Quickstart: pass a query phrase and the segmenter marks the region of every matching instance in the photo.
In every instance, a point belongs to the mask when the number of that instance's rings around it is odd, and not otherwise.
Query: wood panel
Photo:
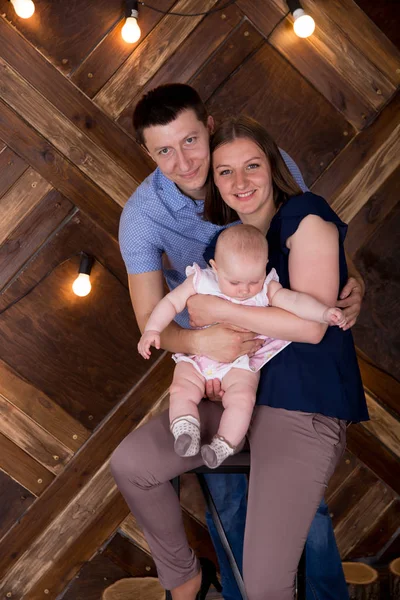
[[[73,216],[77,210],[72,203],[52,188],[41,200],[4,241],[0,246],[0,290],[5,287],[23,266],[40,248],[51,236],[57,234],[57,230],[67,223]]]
[[[370,361],[365,353],[362,353],[360,349],[358,349],[358,361],[364,385],[369,389],[383,402],[391,409],[392,413],[396,415],[400,414],[400,383],[393,377],[380,369]]]
[[[135,107],[141,96],[159,85],[170,82],[185,83],[189,81],[209,58],[226,37],[239,23],[242,17],[241,12],[233,5],[223,12],[217,12],[204,18],[188,38],[184,41],[173,55],[163,63],[156,73],[138,92],[132,99],[119,117],[118,122],[122,127],[133,134],[132,116]],[[186,60],[189,55],[191,57],[190,61]]]
[[[4,362],[0,360],[0,398],[5,399],[11,404],[19,409],[33,421],[41,426],[43,430],[49,432],[55,439],[60,441],[67,448],[74,452],[88,439],[90,432],[80,423],[72,417],[42,392],[36,388],[26,380],[21,379],[17,372]]]
[[[12,232],[31,211],[36,207],[51,188],[51,185],[36,172],[33,169],[29,168],[0,200],[0,246]]]
[[[397,24],[400,22],[400,4],[395,0],[380,0],[378,3],[373,0],[357,0],[357,3],[366,14],[393,43],[400,50],[400,31]]]
[[[8,438],[0,433],[0,468],[35,496],[40,496],[56,476],[22,450]]]
[[[377,477],[368,469],[359,463],[357,466],[347,478],[343,484],[339,487],[330,499],[329,504],[330,513],[335,527],[342,521],[347,518],[350,513],[355,509],[365,494],[367,490],[374,486],[377,481]]]
[[[0,56],[22,77],[28,82],[59,111],[98,146],[106,150],[109,155],[138,182],[142,181],[150,171],[152,164],[148,157],[134,141],[126,135],[84,94],[77,87],[73,85],[4,20],[0,18]]]
[[[309,184],[314,181],[326,165],[330,163],[354,134],[352,128],[333,108],[323,97],[319,94],[268,44],[264,44],[247,62],[243,63],[222,88],[213,95],[207,105],[211,114],[218,119],[230,115],[236,115],[244,112],[257,119],[265,126],[280,146],[288,152],[297,162]],[[329,145],[324,141],[329,138]]]
[[[159,398],[163,397],[172,380],[172,360],[164,355],[148,372],[90,438],[84,447],[68,465],[41,497],[40,505],[34,504],[29,512],[24,515],[18,524],[8,532],[0,545],[0,580],[21,557],[42,532],[63,510],[74,499],[75,495],[93,480],[94,475],[109,457],[111,453],[118,444],[135,426],[139,425],[151,406],[155,404]],[[78,564],[81,555],[77,547],[75,559]],[[95,550],[97,541],[93,539],[92,554]],[[113,501],[108,509],[113,511],[114,499],[112,495]],[[99,494],[105,496],[105,488]],[[128,511],[126,504],[124,518]],[[153,376],[157,369],[157,377]],[[81,550],[86,554],[86,548]],[[90,493],[90,486],[86,491]],[[93,518],[88,513],[88,518]],[[56,539],[53,543],[58,544]]]
[[[349,558],[352,559],[364,557],[369,557],[379,555],[380,551],[386,546],[390,544],[400,527],[400,499],[394,499],[386,508],[378,518],[371,526],[367,534],[362,539],[357,541],[357,543],[349,553]]]
[[[370,420],[364,423],[363,426],[367,429],[399,458],[400,458],[400,421],[394,417],[386,410],[380,404],[372,393],[366,390],[366,396]]]
[[[157,574],[154,562],[151,557],[120,534],[116,534],[104,550],[104,556],[108,557],[132,576],[149,576],[156,577]]]
[[[284,17],[288,10],[287,3],[283,0],[270,0],[268,3],[268,7],[267,11],[264,0],[237,0],[236,4],[245,13],[247,17],[262,34],[266,39],[277,25]]]
[[[109,115],[115,119],[121,114],[124,109],[163,64],[178,48],[190,34],[203,17],[199,16],[190,18],[166,15],[157,25],[116,73],[95,97],[96,103]],[[174,7],[174,11],[184,13],[206,11],[213,7],[217,0],[180,0]],[[136,68],[140,63],[140,69]]]
[[[346,451],[338,465],[336,469],[329,482],[327,490],[325,494],[325,499],[329,505],[332,497],[339,492],[340,488],[345,485],[349,477],[353,474],[354,470],[358,467],[359,463],[357,459],[353,454],[348,451]]]
[[[0,470],[0,541],[4,534],[5,535],[8,530],[29,507],[34,502],[34,497],[28,490],[24,488]]]
[[[4,145],[4,147],[0,153],[0,171],[1,175],[0,184],[0,197],[4,195],[7,191],[17,180],[24,172],[28,166],[24,161],[9,148]]]
[[[145,5],[140,7],[140,21],[141,37],[139,41],[133,44],[128,44],[122,39],[121,31],[126,19],[121,19],[113,29],[101,41],[96,47],[74,72],[71,78],[82,91],[91,98],[101,89],[123,63],[143,40],[153,28],[162,19],[162,14],[154,10],[149,9]],[[152,0],[152,6],[166,11],[171,8],[176,0]]]

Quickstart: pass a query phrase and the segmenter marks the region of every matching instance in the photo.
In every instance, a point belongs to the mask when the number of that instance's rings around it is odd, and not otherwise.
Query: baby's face
[[[245,257],[231,257],[231,260],[216,264],[219,287],[222,293],[227,296],[241,300],[245,300],[254,296],[262,290],[266,275],[266,265],[264,261],[246,259]]]

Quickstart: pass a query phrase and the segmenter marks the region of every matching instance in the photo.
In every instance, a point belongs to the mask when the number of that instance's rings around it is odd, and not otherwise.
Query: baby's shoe
[[[229,444],[226,439],[219,435],[215,435],[212,440],[210,445],[203,445],[201,449],[201,454],[205,464],[210,468],[214,469],[218,467],[227,457],[234,454],[235,448]]]
[[[170,429],[175,439],[174,449],[177,454],[182,457],[190,457],[196,455],[200,449],[200,424],[197,418],[189,415],[176,418],[171,424]]]

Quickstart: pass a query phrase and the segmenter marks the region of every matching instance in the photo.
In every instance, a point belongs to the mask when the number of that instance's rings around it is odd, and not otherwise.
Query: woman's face
[[[267,211],[273,208],[273,191],[270,164],[265,154],[255,142],[248,138],[238,138],[215,149],[212,159],[214,181],[220,192],[222,198],[232,209],[236,211],[243,222],[247,222],[246,217],[252,215],[252,222],[259,212],[262,216]]]

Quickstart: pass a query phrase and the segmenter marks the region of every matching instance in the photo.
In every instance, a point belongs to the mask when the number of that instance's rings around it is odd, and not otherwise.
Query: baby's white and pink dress
[[[205,356],[189,355],[180,353],[174,354],[172,358],[177,363],[182,361],[191,363],[207,380],[216,378],[220,380],[233,368],[238,368],[255,372],[259,371],[264,365],[287,346],[292,342],[272,338],[260,335],[256,337],[266,340],[263,345],[252,357],[245,355],[238,358],[233,363],[220,363]],[[201,269],[195,262],[193,265],[186,268],[186,276],[194,275],[193,282],[194,288],[198,294],[214,295],[234,303],[252,306],[266,307],[269,305],[267,292],[268,284],[272,281],[279,282],[279,278],[274,268],[269,273],[264,282],[262,290],[256,295],[246,300],[239,300],[226,296],[220,291],[217,278],[213,270],[210,268]]]

